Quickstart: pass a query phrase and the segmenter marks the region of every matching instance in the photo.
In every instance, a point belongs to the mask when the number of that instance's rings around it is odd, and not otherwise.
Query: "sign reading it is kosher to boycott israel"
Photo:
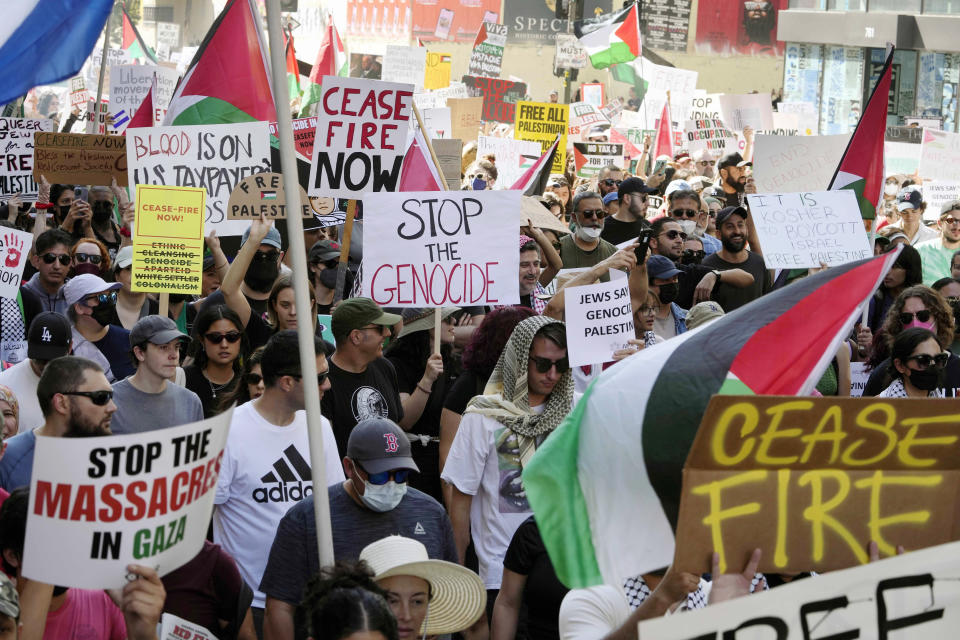
[[[201,294],[204,243],[205,189],[192,187],[169,187],[150,185],[136,185],[136,226],[134,236],[131,290],[137,292],[166,292],[197,295]]]
[[[422,307],[500,305],[519,303],[516,275],[519,269],[519,255],[516,238],[519,231],[520,191],[453,191],[449,192],[414,192],[367,194],[363,198],[365,230],[363,293],[382,306],[399,307]]]
[[[126,583],[126,566],[132,562],[154,567],[161,577],[194,558],[203,545],[212,511],[216,484],[232,411],[227,411],[209,420],[145,433],[82,438],[36,437],[23,558],[24,575],[39,582],[86,589],[122,588]]]
[[[364,193],[394,191],[399,180],[411,112],[413,85],[352,78],[325,76],[322,82],[322,95],[317,115],[317,126],[311,166],[308,192],[309,196],[324,196],[357,199]]]

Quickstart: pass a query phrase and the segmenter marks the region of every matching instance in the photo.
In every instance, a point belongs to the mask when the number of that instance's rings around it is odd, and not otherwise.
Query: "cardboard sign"
[[[580,69],[585,68],[588,62],[588,57],[586,51],[574,34],[556,34],[556,48],[554,65],[556,69]]]
[[[44,132],[36,131],[34,135],[34,150],[33,175],[35,180],[39,180],[41,175],[45,176],[50,183],[73,184],[109,185],[114,177],[119,186],[127,186],[128,180],[126,138],[122,136]]]
[[[22,194],[24,200],[36,200],[38,193],[38,187],[33,175],[34,151],[34,134],[41,131],[52,132],[55,124],[50,119],[0,118],[0,180],[0,195],[11,196],[17,193]]]
[[[849,135],[799,137],[795,136],[773,136],[757,135],[755,139],[753,176],[759,193],[778,192],[797,192],[805,190],[826,190],[850,139]]]
[[[428,90],[446,88],[450,83],[452,55],[448,53],[442,53],[428,52],[426,56],[425,65],[425,71],[423,81],[423,87]]]
[[[468,66],[468,71],[470,75],[494,78],[500,76],[504,49],[506,41],[508,26],[489,22],[483,22],[478,32]]]
[[[473,97],[483,97],[483,104],[481,118],[485,121],[492,121],[513,124],[515,120],[515,111],[516,103],[524,99],[527,91],[527,85],[522,82],[485,77],[467,75],[462,77]]]
[[[713,155],[718,157],[738,149],[738,141],[736,135],[725,126],[721,120],[715,119],[703,119],[701,120],[687,120],[685,124],[684,137],[684,148],[690,153],[702,150],[709,150]]]
[[[491,153],[495,157],[498,173],[497,186],[507,188],[515,184],[522,177],[523,173],[537,161],[542,154],[540,143],[536,142],[510,139],[491,136],[480,136],[478,140],[477,157],[481,158]]]
[[[866,565],[795,581],[775,588],[680,614],[642,621],[639,625],[639,638],[662,640],[747,640],[869,639],[920,638],[927,640],[951,640],[956,637],[960,619],[960,593],[956,588],[956,577],[960,568],[960,543],[950,543],[886,559]]]
[[[566,164],[566,154],[568,127],[569,106],[564,104],[533,102],[518,102],[516,113],[516,122],[514,130],[514,139],[539,142],[541,146],[541,151],[546,153],[560,135],[560,143],[556,152],[550,172],[555,173],[563,173]]]
[[[755,130],[765,130],[774,128],[772,105],[769,95],[760,93],[739,95],[723,94],[719,98],[723,122],[735,131],[739,132],[749,125]]]
[[[138,184],[136,190],[136,212],[134,236],[131,290],[137,292],[164,292],[199,295],[201,291],[204,243],[203,224],[206,211],[205,204],[206,190],[198,187],[170,187]]]
[[[218,473],[233,410],[201,422],[136,434],[78,438],[36,437],[23,558],[24,575],[40,582],[84,589],[121,588],[126,585],[127,564],[136,563],[154,567],[161,577],[193,559],[203,546],[212,511]]]
[[[0,298],[7,298],[16,299],[18,294],[24,268],[33,243],[33,234],[28,232],[10,228],[4,228],[0,234]]]
[[[441,139],[433,138],[431,143],[440,165],[440,169],[448,190],[458,190],[460,186],[460,179],[462,148],[462,141],[458,139]]]
[[[287,219],[287,209],[282,174],[270,172],[249,176],[240,182],[231,194],[229,200],[227,218],[231,220],[251,220],[259,218],[261,214],[270,219]],[[297,187],[300,194],[300,206],[301,216],[305,218],[313,218],[313,212],[305,190],[298,183]]]
[[[924,128],[921,146],[919,168],[919,173],[922,178],[929,180],[943,180],[948,181],[957,179],[956,168],[960,163],[960,134]]]
[[[413,85],[418,88],[423,88],[427,52],[425,48],[393,45],[387,44],[383,65],[383,77],[395,82]]]
[[[445,101],[451,112],[451,137],[469,142],[477,139],[482,122],[483,98],[449,98]]]
[[[697,573],[709,571],[712,551],[719,553],[721,573],[741,565],[756,546],[765,551],[759,570],[773,573],[824,572],[867,563],[867,542],[876,541],[882,556],[895,555],[896,545],[917,549],[957,540],[960,530],[955,514],[960,494],[960,458],[956,454],[960,417],[954,400],[875,399],[716,395],[712,398],[686,461],[676,540],[675,569]]]
[[[634,328],[632,306],[628,282],[625,278],[604,283],[564,288],[565,318],[569,361],[572,367],[611,362],[614,352],[629,346],[628,341],[636,337]]]
[[[443,306],[510,305],[519,302],[517,279],[519,260],[516,239],[519,229],[520,191],[456,191],[438,192],[373,193],[365,195],[363,294],[385,307],[439,307]]]
[[[623,145],[607,143],[573,143],[574,151],[576,172],[579,177],[591,177],[599,173],[601,169],[611,164],[618,166],[622,163],[623,155]]]
[[[873,252],[865,231],[855,194],[851,189],[814,192],[749,194],[747,198],[763,251],[764,262],[769,269],[789,269],[819,267],[821,263],[834,266],[873,256]]]
[[[130,143],[127,152],[130,180],[130,184],[147,184],[171,186],[203,187],[207,190],[205,223],[207,230],[216,229],[219,236],[242,234],[247,225],[226,218],[230,194],[246,176],[272,171],[267,122],[250,122],[215,125],[167,126],[127,130],[125,137]]]
[[[329,196],[355,199],[368,192],[394,191],[399,181],[401,164],[406,147],[413,92],[413,85],[361,79],[324,76],[321,103],[328,106],[319,110],[317,116],[316,140],[320,143],[314,145],[310,174],[308,194],[312,196]]]

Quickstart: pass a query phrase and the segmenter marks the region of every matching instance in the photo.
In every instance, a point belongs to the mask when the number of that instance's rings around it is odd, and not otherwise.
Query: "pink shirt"
[[[48,640],[123,640],[127,636],[124,618],[121,611],[104,591],[94,590],[68,589],[64,604],[57,610],[48,614],[43,639]]]

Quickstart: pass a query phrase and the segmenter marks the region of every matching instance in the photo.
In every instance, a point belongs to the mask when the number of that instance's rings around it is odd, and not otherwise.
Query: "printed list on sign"
[[[190,187],[169,187],[139,184],[136,191],[136,227],[135,231],[131,290],[136,291],[181,293],[197,295],[201,293],[204,240],[203,235],[206,189]]]

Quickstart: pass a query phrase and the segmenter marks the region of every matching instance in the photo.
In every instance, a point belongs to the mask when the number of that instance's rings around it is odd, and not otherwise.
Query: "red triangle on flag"
[[[154,124],[154,110],[152,97],[154,88],[152,85],[144,97],[123,133],[124,136],[128,129],[133,128],[152,127]]]
[[[579,173],[580,169],[588,163],[587,159],[578,149],[574,148],[575,172]]]
[[[486,28],[485,27],[485,23],[481,23],[480,27],[477,34],[473,47],[475,48],[486,40],[487,36]]]
[[[639,26],[639,12],[635,3],[623,23],[614,31],[614,35],[621,39],[625,43],[629,46],[630,52],[638,58],[641,54],[641,40]]]

